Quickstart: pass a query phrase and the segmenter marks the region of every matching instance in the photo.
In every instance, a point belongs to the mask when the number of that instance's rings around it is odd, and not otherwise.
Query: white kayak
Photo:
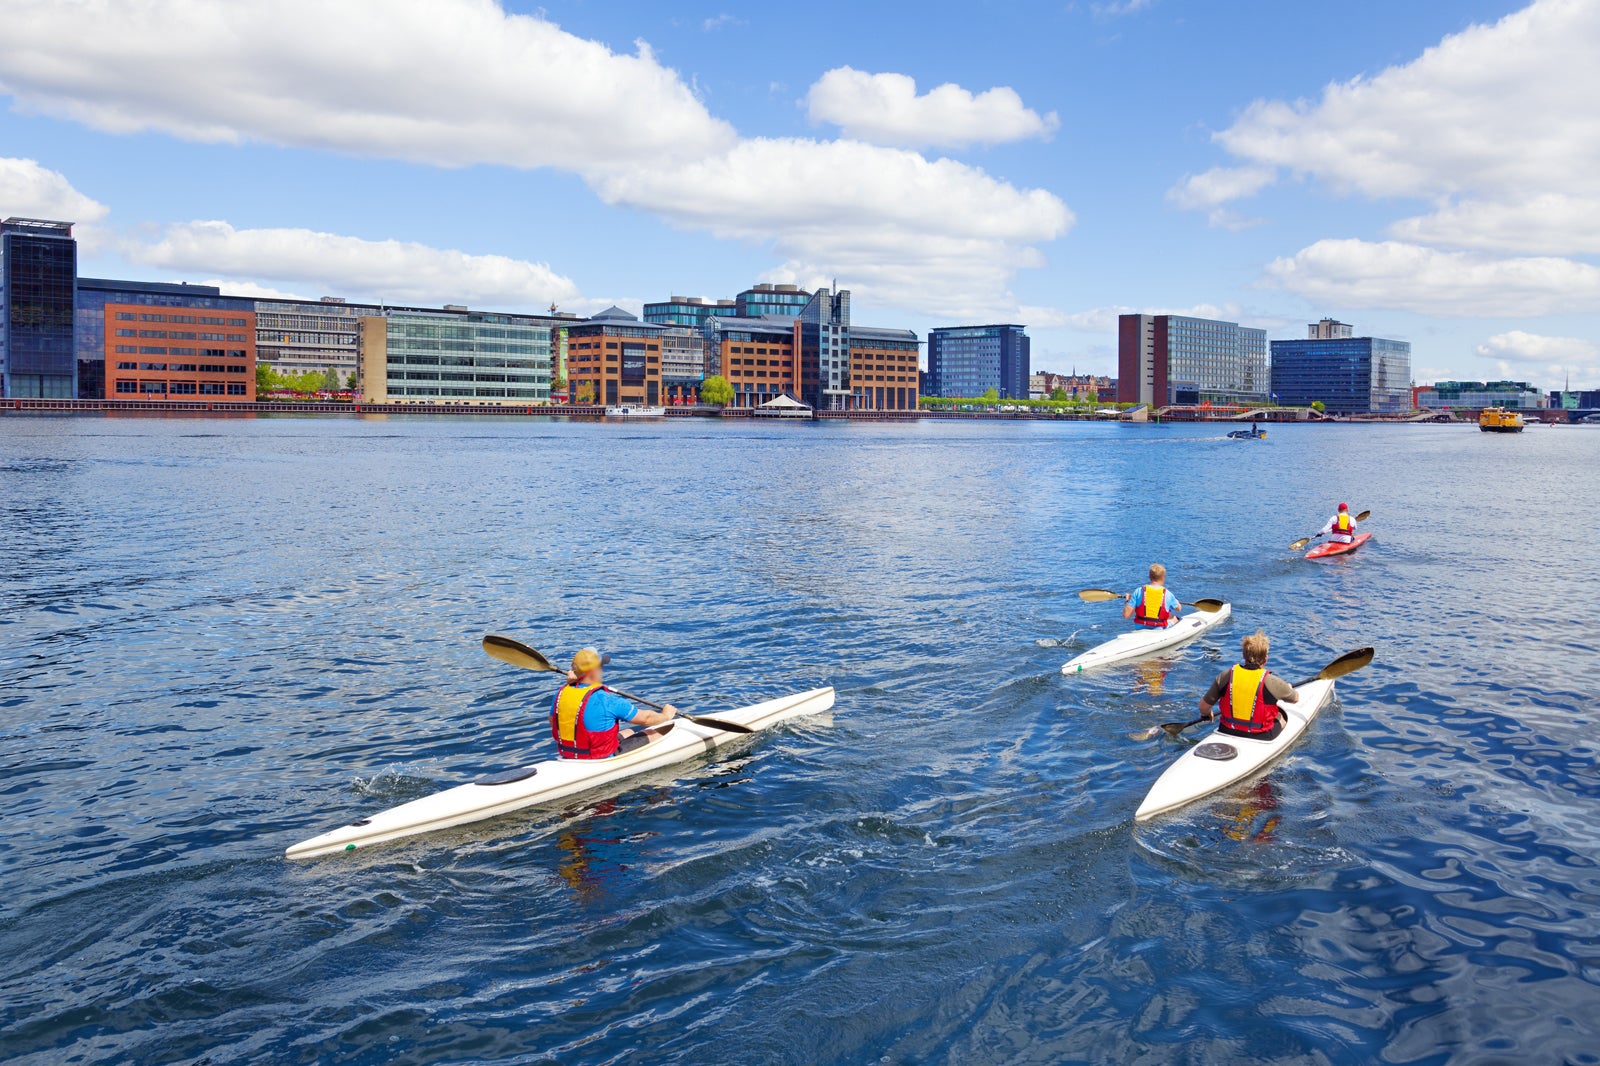
[[[1213,794],[1262,771],[1292,747],[1316,716],[1331,700],[1334,684],[1333,680],[1317,680],[1297,687],[1298,703],[1279,705],[1279,714],[1285,718],[1285,724],[1278,736],[1269,741],[1214,733],[1210,738],[1186,751],[1158,778],[1135,814],[1135,821],[1147,820]]]
[[[1224,603],[1216,612],[1208,612],[1195,609],[1181,617],[1177,624],[1164,629],[1140,628],[1120,635],[1087,651],[1062,666],[1062,674],[1072,674],[1119,663],[1144,659],[1158,652],[1188,642],[1230,618],[1232,605]]]
[[[286,858],[307,858],[339,852],[488,819],[537,804],[554,801],[687,760],[749,735],[704,726],[680,717],[667,725],[660,740],[628,753],[603,760],[552,759],[439,792],[372,815],[287,848]],[[834,706],[834,688],[824,687],[732,710],[714,712],[714,717],[757,729],[766,729],[793,718],[823,712]]]

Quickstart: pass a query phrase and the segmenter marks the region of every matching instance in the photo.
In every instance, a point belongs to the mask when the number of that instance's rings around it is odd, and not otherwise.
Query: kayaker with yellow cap
[[[1151,565],[1148,572],[1149,582],[1125,597],[1124,619],[1132,618],[1139,626],[1149,628],[1165,628],[1178,623],[1182,603],[1164,586],[1166,571],[1162,564],[1156,563]]]
[[[575,652],[566,683],[556,695],[551,712],[552,733],[562,757],[578,759],[604,759],[636,749],[657,740],[659,735],[648,728],[667,723],[677,714],[676,708],[668,704],[660,712],[636,706],[605,688],[601,672],[611,657],[588,647]],[[639,731],[621,729],[623,725],[644,727]]]
[[[1292,685],[1265,669],[1269,651],[1269,639],[1260,629],[1242,640],[1243,664],[1234,666],[1217,677],[1199,703],[1199,709],[1204,720],[1215,718],[1212,707],[1220,705],[1219,732],[1261,740],[1273,740],[1283,729],[1283,720],[1278,711],[1279,703],[1298,703],[1298,693]]]

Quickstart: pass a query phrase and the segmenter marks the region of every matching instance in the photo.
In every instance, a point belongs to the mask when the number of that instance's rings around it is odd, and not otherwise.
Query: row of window
[[[186,347],[115,345],[115,354],[170,355],[210,358],[224,358],[244,360],[248,358],[248,350],[236,349],[218,349],[204,348],[198,349]]]
[[[146,312],[138,313],[120,311],[115,313],[115,320],[122,321],[160,322],[240,327],[249,327],[249,321],[244,318],[228,318],[213,316],[202,316]]]
[[[397,355],[391,354],[388,360],[388,366],[442,366],[478,367],[524,369],[540,369],[547,366],[543,361],[529,359],[515,359],[481,356],[477,357],[455,356],[425,355],[413,353],[401,353]]]
[[[415,381],[486,382],[537,384],[547,381],[542,375],[527,375],[480,373],[411,371],[401,372],[390,371],[388,381],[393,382],[398,380]]]
[[[244,374],[249,372],[248,367],[237,365],[149,362],[119,361],[116,365],[116,370],[141,371],[219,373]]]
[[[406,388],[389,388],[390,396],[428,399],[436,398],[491,399],[544,399],[547,394],[542,390],[519,388],[504,388],[482,387],[473,388],[455,387],[444,387],[432,388],[416,387]]]
[[[155,381],[130,381],[122,380],[116,382],[115,389],[116,394],[163,395],[221,395],[244,396],[248,395],[247,385],[243,383],[199,382],[175,381],[171,382]]]

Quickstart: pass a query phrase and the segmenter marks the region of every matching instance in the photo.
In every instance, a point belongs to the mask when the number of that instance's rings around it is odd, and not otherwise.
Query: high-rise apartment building
[[[1409,342],[1369,337],[1338,336],[1318,337],[1320,323],[1310,326],[1311,336],[1303,340],[1276,340],[1271,343],[1271,391],[1279,404],[1304,407],[1320,400],[1328,412],[1345,414],[1398,413],[1411,409]]]
[[[74,399],[78,396],[74,325],[76,290],[76,246],[71,223],[14,217],[0,221],[0,397]]]
[[[1028,399],[1032,346],[1023,326],[1016,323],[938,328],[928,331],[928,361],[931,395],[947,397],[982,397],[993,388],[1001,399]]]
[[[531,316],[457,310],[425,311],[390,311],[360,318],[358,347],[362,399],[369,402],[450,403],[516,406],[547,403],[551,390],[550,320]]]
[[[1118,402],[1149,404],[1156,407],[1210,403],[1248,405],[1265,402],[1270,398],[1266,331],[1229,322],[1174,315],[1129,314],[1118,317]]]

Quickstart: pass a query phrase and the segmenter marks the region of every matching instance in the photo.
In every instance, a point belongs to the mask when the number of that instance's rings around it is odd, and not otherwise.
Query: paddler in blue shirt
[[[611,659],[589,647],[575,653],[566,683],[556,695],[551,712],[552,733],[562,757],[578,759],[603,759],[634,750],[658,739],[660,735],[649,728],[667,723],[677,714],[676,708],[669,704],[660,711],[639,707],[603,688],[602,669]],[[621,729],[623,725],[644,727],[639,731]]]
[[[1166,571],[1162,564],[1156,563],[1149,567],[1149,582],[1125,597],[1124,619],[1132,618],[1138,625],[1148,628],[1165,628],[1178,623],[1181,603],[1164,585]]]
[[[1337,512],[1322,529],[1318,531],[1317,536],[1327,535],[1332,542],[1348,544],[1353,542],[1357,527],[1356,519],[1348,513],[1348,505],[1345,501],[1338,504]]]
[[[1298,703],[1298,693],[1292,685],[1265,669],[1270,647],[1269,640],[1262,630],[1243,638],[1241,649],[1244,661],[1219,675],[1198,703],[1202,718],[1209,721],[1214,717],[1213,708],[1220,705],[1219,733],[1270,741],[1282,732],[1283,720],[1278,711],[1279,703]]]

